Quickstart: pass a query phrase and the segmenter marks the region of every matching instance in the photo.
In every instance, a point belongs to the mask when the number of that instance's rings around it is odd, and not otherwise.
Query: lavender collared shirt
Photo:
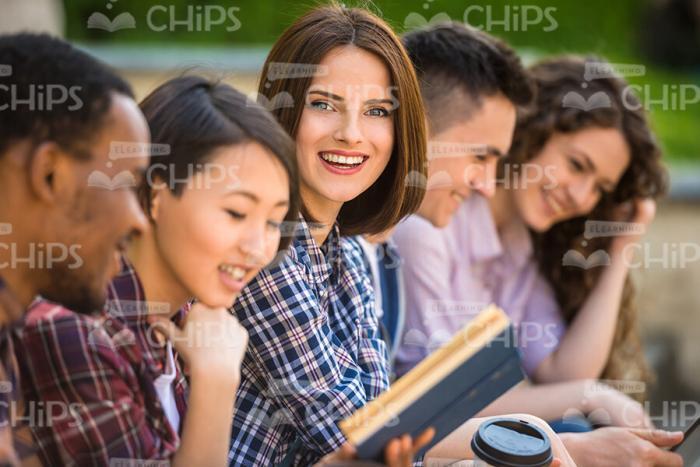
[[[566,329],[551,287],[537,270],[537,265],[532,256],[532,243],[526,228],[521,222],[513,221],[498,233],[487,199],[474,193],[458,210],[450,224],[444,228],[436,228],[425,219],[416,215],[411,216],[398,225],[393,237],[404,262],[402,267],[406,294],[406,310],[405,325],[396,361],[396,371],[398,375],[404,374],[435,349],[446,342],[482,309],[491,302],[504,309],[516,327],[516,339],[522,355],[524,369],[530,377],[543,360],[556,349]]]

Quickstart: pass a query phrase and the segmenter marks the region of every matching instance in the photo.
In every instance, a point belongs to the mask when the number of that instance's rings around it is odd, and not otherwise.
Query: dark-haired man
[[[420,235],[426,229],[429,236],[449,224],[453,216],[464,200],[474,191],[486,197],[493,195],[497,162],[509,149],[514,131],[517,107],[527,105],[533,97],[533,86],[518,57],[506,44],[483,32],[455,24],[445,24],[426,30],[414,31],[403,36],[403,42],[416,69],[426,112],[429,135],[427,179],[408,179],[407,183],[421,184],[428,189],[417,213],[399,224],[392,238],[378,243],[376,239],[363,239],[362,243],[375,279],[377,294],[377,308],[382,320],[392,356],[397,353],[395,370],[400,376],[428,354],[425,347],[400,346],[402,328],[414,329],[415,314],[404,312],[404,305],[411,307],[412,292],[404,287],[396,247],[403,247],[400,253],[411,259],[422,255],[424,251],[406,245],[405,238]],[[432,277],[434,268],[421,269]],[[422,238],[418,245],[431,242]]]
[[[27,306],[37,294],[79,312],[91,312],[100,309],[106,297],[106,285],[119,268],[118,255],[129,235],[145,227],[145,221],[133,189],[147,163],[148,155],[143,151],[128,151],[126,147],[145,148],[149,141],[149,131],[128,84],[96,60],[63,41],[43,35],[19,34],[0,37],[0,62],[7,72],[0,76],[0,196],[11,203],[1,203],[0,220],[5,226],[0,249],[0,266],[3,278],[22,306]],[[107,183],[126,180],[131,183]]]
[[[149,129],[128,84],[98,61],[63,41],[46,35],[30,34],[0,35],[0,200],[0,274],[3,284],[0,303],[3,363],[11,361],[11,342],[7,335],[9,329],[38,295],[82,313],[100,310],[106,298],[106,285],[119,270],[119,255],[128,237],[147,226],[133,188],[147,163],[148,154],[142,150],[125,150],[125,146],[144,149],[149,142]],[[17,379],[14,365],[4,367],[3,395],[14,394]],[[11,397],[3,401],[3,428],[14,425],[13,414],[17,407]]]

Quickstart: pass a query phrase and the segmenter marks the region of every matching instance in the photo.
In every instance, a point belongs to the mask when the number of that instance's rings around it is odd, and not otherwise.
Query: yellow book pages
[[[435,384],[443,379],[507,328],[510,322],[506,314],[499,308],[494,305],[490,305],[482,311],[446,344],[431,354],[408,373],[394,383],[391,388],[338,424],[348,440],[356,445],[362,443],[384,426],[393,421],[399,414],[432,388]]]

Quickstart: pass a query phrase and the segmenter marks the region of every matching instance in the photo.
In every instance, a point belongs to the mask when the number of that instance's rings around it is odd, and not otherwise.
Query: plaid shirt
[[[0,465],[16,465],[10,461],[17,458],[18,460],[15,443],[19,445],[19,440],[15,439],[13,431],[13,408],[16,404],[17,399],[16,395],[18,390],[18,381],[16,360],[14,357],[13,344],[11,338],[11,325],[0,326]]]
[[[154,387],[154,380],[166,371],[165,346],[156,340],[147,320],[148,310],[153,304],[145,301],[143,289],[135,272],[125,260],[121,274],[110,284],[108,301],[102,314],[92,317],[78,314],[55,304],[42,300],[35,302],[26,316],[24,325],[14,336],[26,407],[50,407],[53,414],[36,421],[32,416],[30,426],[44,465],[87,465],[106,466],[118,459],[169,459],[179,447],[179,437],[168,421]],[[185,414],[187,385],[179,364],[176,362],[175,397],[181,419]]]
[[[14,357],[14,352],[11,337],[11,329],[17,324],[17,322],[0,324],[0,429],[9,429],[11,426],[11,408],[13,403],[16,399],[15,394],[18,382],[16,359]],[[10,315],[9,311],[3,308],[9,298],[9,294],[4,281],[0,276],[0,312],[4,315],[3,320]]]
[[[4,326],[0,328],[0,429],[10,429],[11,425],[11,408],[14,401],[16,400],[15,393],[18,381],[16,364],[10,332],[10,327]]]
[[[334,226],[323,246],[319,247],[312,238],[307,224],[302,219],[297,228],[294,241],[287,254],[277,265],[266,268],[244,289],[232,309],[249,334],[249,347],[244,359],[234,418],[229,461],[231,466],[307,465],[338,448],[346,440],[336,424],[388,388],[387,350],[379,331],[370,277],[363,263],[363,253],[355,238],[340,238],[338,226]]]

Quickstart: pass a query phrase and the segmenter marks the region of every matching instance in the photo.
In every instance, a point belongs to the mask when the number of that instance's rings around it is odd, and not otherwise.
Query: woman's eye
[[[373,108],[367,111],[368,116],[379,117],[386,117],[390,115],[390,112],[384,108],[379,107],[377,108]]]
[[[613,191],[606,187],[601,185],[597,185],[597,189],[600,196],[607,196],[612,195]]]
[[[237,220],[241,220],[245,219],[245,215],[239,212],[232,210],[228,209],[227,212],[231,217]]]
[[[332,108],[328,102],[322,101],[314,101],[310,103],[310,107],[320,110],[332,110]]]
[[[488,160],[488,156],[483,154],[477,154],[475,157],[478,162],[485,162]]]
[[[271,220],[267,222],[268,229],[269,228],[273,230],[280,231],[281,229],[281,222],[273,221]]]
[[[583,166],[579,161],[572,157],[570,159],[569,157],[570,163],[571,165],[574,170],[578,172],[583,172]]]

